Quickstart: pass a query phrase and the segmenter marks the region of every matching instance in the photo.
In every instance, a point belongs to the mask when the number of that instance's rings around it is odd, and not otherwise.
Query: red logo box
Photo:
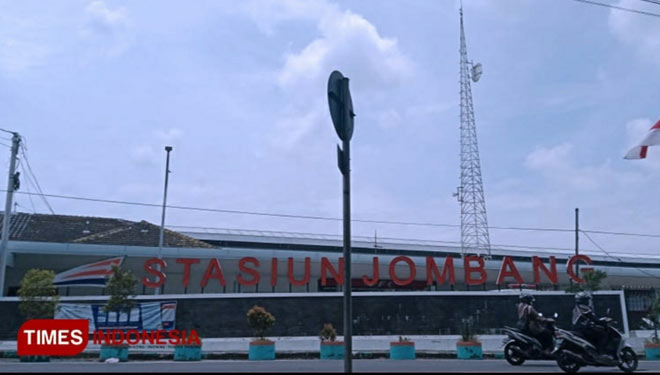
[[[84,319],[36,319],[27,321],[20,327],[17,338],[17,352],[18,356],[40,355],[67,356],[74,356],[81,353],[87,346],[89,338],[89,321]]]

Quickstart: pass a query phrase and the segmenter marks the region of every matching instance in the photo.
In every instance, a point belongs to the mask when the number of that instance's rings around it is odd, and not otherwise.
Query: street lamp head
[[[165,151],[168,152],[172,151],[173,147],[172,149],[172,146],[165,146]]]

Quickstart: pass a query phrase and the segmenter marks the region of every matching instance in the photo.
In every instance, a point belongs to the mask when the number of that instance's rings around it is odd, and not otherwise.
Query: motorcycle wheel
[[[564,372],[569,373],[576,373],[580,370],[580,365],[570,358],[564,354],[560,353],[556,360],[558,365]]]
[[[637,369],[638,363],[638,359],[636,354],[631,348],[627,347],[623,348],[620,354],[620,360],[618,366],[621,370],[627,373],[632,373]]]
[[[508,363],[514,366],[518,366],[523,364],[526,359],[519,354],[522,350],[519,345],[515,342],[510,342],[505,346],[504,351],[504,356]]]

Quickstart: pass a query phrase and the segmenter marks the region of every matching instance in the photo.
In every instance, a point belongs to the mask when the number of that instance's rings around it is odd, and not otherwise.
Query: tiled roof
[[[19,212],[12,214],[10,233],[10,240],[25,241],[71,243],[105,244],[112,245],[152,246],[158,246],[160,227],[145,221],[135,222],[122,219],[94,217],[59,215],[33,214]],[[213,248],[210,244],[193,238],[183,234],[166,229],[164,237],[164,247],[180,247]],[[4,214],[0,211],[0,231],[4,221]]]

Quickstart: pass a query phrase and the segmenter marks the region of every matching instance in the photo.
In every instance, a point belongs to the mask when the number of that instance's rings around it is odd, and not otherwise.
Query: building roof
[[[33,214],[19,212],[12,215],[9,240],[24,241],[68,243],[97,244],[135,246],[158,246],[159,241],[160,227],[145,221],[136,222],[122,219],[80,216]],[[164,247],[213,248],[214,246],[186,235],[166,229],[164,237]],[[0,213],[0,230],[4,223],[4,214]]]

